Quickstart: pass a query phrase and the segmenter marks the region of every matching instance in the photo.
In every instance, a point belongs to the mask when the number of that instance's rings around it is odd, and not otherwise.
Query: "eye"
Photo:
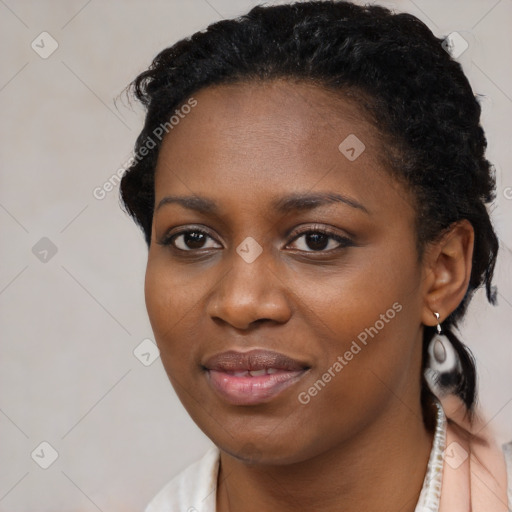
[[[189,230],[184,230],[168,235],[159,243],[162,245],[167,246],[171,245],[178,250],[190,252],[191,251],[202,249],[221,248],[218,244],[206,231],[198,229],[187,229]]]
[[[298,233],[292,241],[296,244],[296,249],[307,252],[329,252],[338,249],[355,245],[350,239],[337,233],[331,231],[325,228],[316,228],[310,227]]]

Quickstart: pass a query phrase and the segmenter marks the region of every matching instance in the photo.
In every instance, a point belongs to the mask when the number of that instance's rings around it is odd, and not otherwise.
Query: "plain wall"
[[[63,1],[7,0],[0,2],[1,66],[0,74],[1,152],[0,215],[1,237],[0,293],[1,337],[0,378],[0,511],[141,511],[148,501],[172,476],[203,454],[210,443],[184,411],[169,383],[159,359],[145,367],[132,352],[145,339],[153,339],[144,304],[143,283],[147,251],[141,233],[119,207],[117,186],[102,199],[96,199],[92,192],[106,183],[129,158],[143,119],[140,108],[116,97],[161,49],[219,19],[241,14],[259,2],[246,0]],[[512,440],[512,333],[512,178],[511,167],[512,71],[512,0],[400,0],[380,3],[413,13],[428,24],[439,37],[457,30],[470,45],[460,59],[476,93],[483,94],[483,123],[489,140],[488,157],[497,168],[497,198],[492,212],[502,245],[496,276],[499,306],[488,306],[483,293],[478,291],[462,329],[463,337],[477,358],[480,381],[480,402],[502,442]],[[52,41],[40,33],[46,31],[59,43],[56,51],[45,59],[30,47],[33,40],[40,52],[49,51]],[[52,456],[44,440],[58,452],[58,459],[46,470],[37,465]]]

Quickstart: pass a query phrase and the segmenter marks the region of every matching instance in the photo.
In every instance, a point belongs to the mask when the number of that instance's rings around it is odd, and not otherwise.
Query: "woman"
[[[507,511],[507,474],[504,453],[495,445],[475,411],[475,368],[472,358],[454,332],[476,288],[486,286],[488,300],[494,301],[491,283],[498,245],[485,205],[493,199],[494,178],[484,154],[486,141],[479,123],[480,108],[461,69],[426,26],[410,14],[393,14],[380,6],[360,7],[347,2],[305,2],[288,5],[255,8],[243,18],[219,22],[161,52],[133,84],[136,96],[147,108],[145,125],[137,141],[134,162],[122,179],[121,194],[127,210],[143,230],[149,249],[145,289],[147,309],[165,369],[184,407],[216,447],[166,486],[148,507],[147,512],[175,510],[233,512],[261,510],[348,511]]]

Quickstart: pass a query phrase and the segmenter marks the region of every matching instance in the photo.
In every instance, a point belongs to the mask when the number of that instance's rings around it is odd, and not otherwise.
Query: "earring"
[[[439,320],[440,316],[438,312],[433,313],[437,320],[437,332],[430,342],[427,350],[429,357],[428,363],[424,373],[425,378],[431,390],[436,396],[441,397],[451,392],[459,384],[461,373],[461,364],[457,352],[447,336],[443,334]]]

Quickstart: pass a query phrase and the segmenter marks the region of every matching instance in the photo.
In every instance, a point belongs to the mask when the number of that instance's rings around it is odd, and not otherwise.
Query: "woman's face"
[[[155,210],[145,287],[147,308],[164,367],[182,403],[198,426],[222,449],[239,458],[276,464],[306,460],[378,427],[405,409],[419,410],[423,291],[423,270],[416,251],[415,212],[408,192],[385,171],[378,136],[356,105],[315,86],[277,80],[269,83],[227,85],[207,88],[194,95],[197,104],[167,135],[161,147],[155,178]]]

